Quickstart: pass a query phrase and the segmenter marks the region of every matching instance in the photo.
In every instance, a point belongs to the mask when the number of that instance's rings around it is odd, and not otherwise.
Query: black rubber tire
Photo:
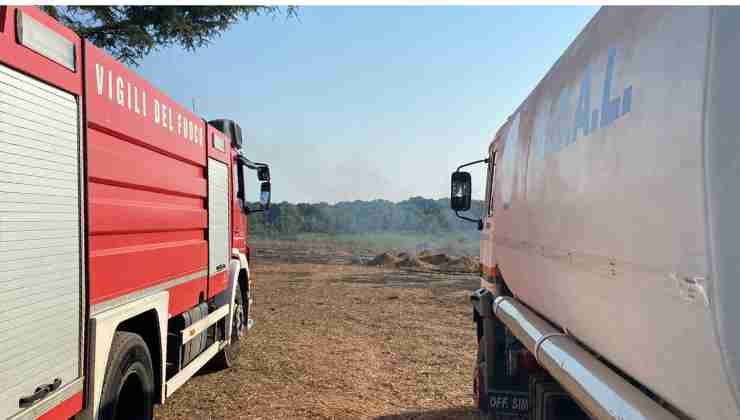
[[[138,334],[127,332],[116,332],[114,336],[110,351],[104,379],[99,410],[99,419],[106,420],[153,420],[153,409],[155,398],[155,383],[153,365],[151,355],[147,344]]]
[[[242,292],[241,287],[238,282],[235,293],[235,300],[237,304],[237,309],[234,313],[232,323],[231,340],[230,344],[220,351],[211,361],[210,366],[215,370],[223,370],[233,367],[238,359],[241,349],[240,342],[246,332],[249,312],[248,303],[248,299]],[[243,329],[239,332],[239,328],[234,328],[238,325],[241,325]],[[246,307],[244,304],[245,300],[247,303]]]

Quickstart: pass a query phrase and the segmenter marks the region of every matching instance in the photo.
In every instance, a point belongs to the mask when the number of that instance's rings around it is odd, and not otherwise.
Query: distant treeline
[[[267,213],[254,213],[249,216],[250,232],[258,236],[281,236],[305,233],[320,233],[335,234],[381,232],[412,232],[416,233],[461,232],[477,235],[475,225],[457,218],[450,208],[449,199],[430,199],[419,197],[414,197],[397,203],[385,200],[341,202],[331,205],[327,203],[273,203]],[[470,211],[465,214],[477,217],[481,214],[482,201],[474,200]]]

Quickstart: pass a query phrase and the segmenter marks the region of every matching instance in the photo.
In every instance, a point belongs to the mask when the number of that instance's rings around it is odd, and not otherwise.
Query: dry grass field
[[[254,317],[256,324],[242,343],[241,355],[236,367],[224,372],[202,372],[175,393],[156,413],[157,419],[469,419],[475,418],[471,396],[471,379],[475,345],[468,295],[478,285],[475,273],[445,273],[415,268],[385,268],[368,266],[359,262],[371,256],[374,250],[347,249],[347,245],[327,243],[266,241],[253,243],[257,254],[252,272],[256,280]]]

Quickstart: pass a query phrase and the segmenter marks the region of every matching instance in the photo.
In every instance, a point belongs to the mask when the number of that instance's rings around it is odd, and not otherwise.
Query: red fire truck
[[[251,326],[252,283],[246,214],[269,208],[270,186],[269,166],[246,159],[240,126],[231,120],[206,121],[184,108],[132,71],[34,7],[0,7],[0,261],[0,298],[5,320],[0,328],[0,419],[150,419],[153,405],[164,401],[206,363],[229,368],[237,354],[239,341]],[[260,183],[260,204],[248,206],[246,197],[247,177],[255,172]]]

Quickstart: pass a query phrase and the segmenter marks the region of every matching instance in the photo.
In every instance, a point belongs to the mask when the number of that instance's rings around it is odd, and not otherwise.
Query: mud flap
[[[480,408],[482,418],[494,420],[527,420],[529,416],[529,366],[522,366],[527,364],[526,358],[527,352],[523,346],[493,314],[492,305],[495,297],[489,289],[481,288],[472,293],[471,298],[479,343],[484,362],[480,366],[486,371],[482,373],[480,391],[482,395]]]
[[[544,371],[530,376],[529,383],[530,406],[529,415],[529,420],[557,420],[561,419],[574,420],[589,420],[589,418],[585,413],[565,390],[549,375]]]

